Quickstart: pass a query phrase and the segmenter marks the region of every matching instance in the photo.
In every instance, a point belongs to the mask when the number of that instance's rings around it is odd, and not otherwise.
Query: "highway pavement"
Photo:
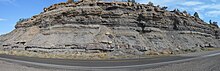
[[[16,63],[16,64],[32,68],[41,69],[51,71],[104,71],[130,71],[220,71],[220,52],[218,51],[214,51],[216,52],[210,52],[206,54],[198,54],[200,53],[194,54],[189,54],[172,56],[168,56],[152,58],[146,58],[132,59],[104,60],[76,60],[56,59],[51,59],[37,58],[27,57],[8,55],[0,55],[0,60],[6,61],[12,63]]]

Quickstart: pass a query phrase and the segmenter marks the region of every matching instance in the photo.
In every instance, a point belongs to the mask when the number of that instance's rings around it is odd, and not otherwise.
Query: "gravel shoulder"
[[[24,66],[17,64],[4,61],[0,61],[0,71],[54,71],[56,70],[51,70],[39,69],[30,67]]]

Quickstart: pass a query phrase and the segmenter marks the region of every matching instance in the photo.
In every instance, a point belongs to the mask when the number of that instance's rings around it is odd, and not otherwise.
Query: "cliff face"
[[[176,10],[172,11],[168,11],[163,8],[149,4],[139,4],[127,2],[79,2],[75,3],[62,3],[56,4],[44,9],[44,12],[29,19],[21,21],[16,24],[16,29],[9,33],[0,37],[1,41],[1,46],[5,49],[12,50],[10,49],[21,50],[33,51],[40,52],[61,52],[59,53],[68,52],[76,52],[97,53],[101,53],[106,52],[111,55],[126,54],[132,54],[136,55],[151,54],[153,50],[153,52],[164,53],[172,54],[172,53],[184,51],[188,50],[193,51],[198,51],[202,48],[207,47],[219,47],[220,43],[218,39],[220,34],[220,31],[218,27],[213,25],[207,24],[197,17],[191,16],[189,14],[180,12]]]

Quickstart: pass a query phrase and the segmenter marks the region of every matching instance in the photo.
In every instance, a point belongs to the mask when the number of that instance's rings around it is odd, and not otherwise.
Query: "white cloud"
[[[203,2],[195,1],[187,1],[189,2],[185,2],[180,5],[188,6],[192,6],[204,4]]]
[[[220,11],[220,4],[214,4],[209,7],[211,9],[219,9]]]
[[[19,6],[14,2],[17,0],[0,0],[0,4],[1,3],[8,5]]]
[[[212,17],[216,17],[220,16],[220,10],[216,10],[214,11],[210,11],[206,13],[207,16]]]
[[[217,0],[210,0],[213,2],[217,2]]]
[[[196,11],[201,10],[212,9],[216,10],[220,10],[220,4],[208,4],[210,5],[206,4],[208,5],[197,6],[199,7],[195,8]]]
[[[3,21],[7,19],[0,18],[0,21]]]

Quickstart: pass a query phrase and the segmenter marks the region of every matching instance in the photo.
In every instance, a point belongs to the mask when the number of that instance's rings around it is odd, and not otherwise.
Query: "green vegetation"
[[[200,18],[198,12],[195,12],[194,15],[196,18]]]
[[[218,26],[218,22],[212,22],[210,19],[209,24],[217,27],[218,29],[219,27]]]
[[[20,20],[16,23],[21,23],[29,20],[31,18],[23,18],[19,19]]]

